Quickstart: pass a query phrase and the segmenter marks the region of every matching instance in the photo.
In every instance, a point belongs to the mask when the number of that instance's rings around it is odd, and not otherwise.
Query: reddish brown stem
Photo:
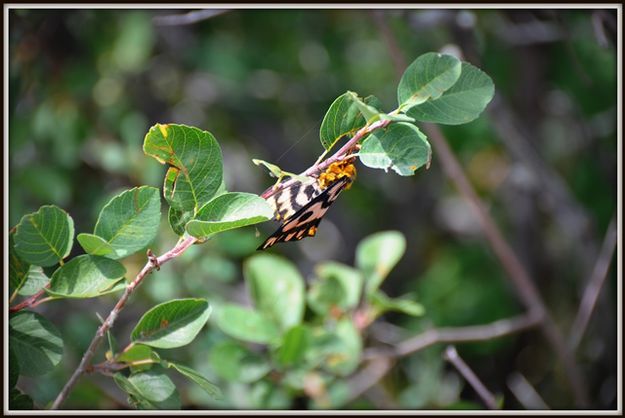
[[[9,308],[9,312],[17,312],[24,309],[38,305],[38,299],[46,293],[44,289],[49,287],[49,282],[47,285],[36,293],[32,295],[18,304],[15,305]]]
[[[157,258],[152,257],[148,257],[148,261],[132,282],[128,284],[123,294],[113,309],[97,331],[89,346],[85,352],[78,367],[76,369],[55,400],[50,409],[58,409],[65,400],[81,376],[87,369],[98,347],[106,333],[113,325],[117,317],[136,288],[153,270],[165,263],[181,254],[198,240],[193,237],[187,237],[186,239],[179,241],[174,248]]]
[[[300,176],[311,176],[319,172],[328,167],[332,163],[343,159],[359,141],[374,130],[386,127],[391,121],[389,120],[380,120],[362,128],[354,134],[354,136],[347,142],[335,153],[331,157],[312,166],[300,174]],[[261,195],[262,198],[266,199],[295,183],[297,179],[290,179],[279,184],[275,187],[271,187],[266,190]]]

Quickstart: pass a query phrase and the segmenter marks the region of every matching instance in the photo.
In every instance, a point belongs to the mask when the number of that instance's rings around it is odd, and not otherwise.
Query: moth
[[[266,200],[275,208],[275,218],[282,221],[281,226],[259,246],[257,250],[264,250],[280,242],[295,241],[314,236],[318,226],[328,209],[342,191],[349,187],[355,178],[355,168],[352,160],[346,160],[333,163],[318,178],[310,177],[308,181],[304,182],[299,181],[273,195]]]

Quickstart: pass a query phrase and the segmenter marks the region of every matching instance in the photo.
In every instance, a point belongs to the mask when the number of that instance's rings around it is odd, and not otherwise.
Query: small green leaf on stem
[[[133,342],[147,345],[158,348],[173,348],[183,346],[191,342],[197,335],[208,319],[211,311],[209,304],[205,299],[196,299],[190,298],[169,301],[155,306],[143,315],[132,332],[131,338]]]

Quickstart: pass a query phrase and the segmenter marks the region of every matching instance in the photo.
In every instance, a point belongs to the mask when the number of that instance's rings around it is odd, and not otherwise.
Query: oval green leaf
[[[143,149],[145,154],[151,156],[161,163],[170,165],[165,180],[163,193],[170,206],[180,211],[195,214],[198,209],[214,197],[221,188],[223,177],[222,155],[219,145],[211,133],[189,126],[174,124],[157,124],[150,129],[144,140]]]
[[[455,125],[471,122],[479,116],[494,96],[494,85],[490,77],[479,69],[463,61],[461,75],[457,82],[441,96],[437,98],[412,107],[407,114],[419,121]]]
[[[115,250],[113,248],[105,239],[99,236],[93,234],[85,233],[81,233],[76,236],[77,240],[83,249],[87,254],[99,256],[107,256],[111,255],[115,256]],[[115,258],[117,257],[110,257]]]
[[[118,386],[132,397],[136,407],[140,409],[180,409],[180,402],[179,395],[174,384],[168,376],[163,372],[162,368],[158,367],[145,372],[136,373],[127,378],[120,373],[114,374],[114,380]]]
[[[212,383],[198,372],[192,368],[179,364],[171,362],[166,362],[168,368],[172,368],[177,371],[181,374],[200,386],[208,395],[215,399],[219,399],[223,397],[220,389],[216,385]]]
[[[33,400],[27,395],[23,393],[17,388],[12,388],[9,393],[9,410],[30,410],[34,409]]]
[[[375,112],[380,105],[379,100],[374,96],[369,96],[362,101],[358,97],[354,92],[346,92],[337,98],[331,105],[323,119],[320,129],[320,139],[323,147],[327,150],[331,148],[338,140],[345,136],[351,136],[366,124],[367,120],[360,111],[362,110]]]
[[[418,168],[428,164],[431,158],[431,148],[425,136],[415,125],[403,122],[392,124],[385,129],[375,131],[364,140],[359,155],[361,162],[368,167],[387,170],[390,168],[400,175],[405,176],[413,175]]]
[[[405,111],[414,106],[439,97],[457,82],[461,74],[461,63],[456,57],[433,52],[422,55],[410,64],[403,74],[398,87],[398,102],[401,110]]]
[[[368,294],[377,289],[392,269],[402,257],[405,251],[406,243],[404,236],[399,231],[385,231],[371,235],[360,242],[357,247],[356,252],[356,265],[363,273],[365,277],[365,286]]]
[[[349,266],[335,262],[326,262],[318,265],[315,270],[317,276],[323,280],[336,280],[340,285],[344,296],[339,302],[339,307],[345,310],[354,308],[358,305],[364,280],[361,272]]]
[[[141,344],[132,344],[115,358],[116,361],[122,363],[127,363],[131,368],[132,372],[143,371],[150,369],[155,364],[160,363],[160,356],[148,346]]]
[[[190,298],[170,301],[157,305],[144,314],[132,332],[131,341],[159,348],[173,348],[183,346],[191,342],[197,335],[209,318],[211,309],[207,300]]]
[[[143,249],[155,239],[160,221],[160,198],[158,189],[147,186],[142,186],[125,191],[112,199],[105,205],[100,214],[94,229],[94,235],[102,238],[108,246],[105,246],[101,243],[93,242],[92,237],[86,248],[80,239],[81,244],[88,253],[96,255],[105,255],[115,259],[122,258]],[[113,250],[111,255],[109,247]]]
[[[334,333],[337,338],[336,342],[332,346],[332,350],[328,353],[323,366],[327,370],[339,376],[346,376],[350,374],[357,368],[361,361],[360,356],[362,349],[362,341],[358,331],[350,319],[345,318],[338,321]]]
[[[225,333],[235,338],[245,341],[263,344],[272,343],[276,342],[280,335],[280,330],[273,320],[254,310],[244,308],[240,306],[232,304],[225,304],[220,306],[216,309],[215,322],[218,327]]]
[[[97,297],[120,289],[115,285],[123,279],[126,272],[125,267],[120,263],[114,260],[104,257],[88,255],[85,254],[74,258],[54,272],[50,281],[50,287],[45,291],[53,296],[69,298],[86,298]]]
[[[276,352],[275,357],[279,364],[285,367],[296,365],[303,361],[310,343],[310,331],[308,327],[304,325],[299,325],[290,329],[284,334],[281,345]]]
[[[49,282],[50,278],[46,276],[44,272],[42,267],[38,266],[31,265],[28,271],[26,278],[18,292],[21,296],[29,296],[33,295],[45,287]]]
[[[396,311],[413,316],[422,316],[425,312],[424,306],[412,300],[404,298],[398,298],[392,299],[382,292],[378,290],[376,290],[369,295],[369,301],[374,311],[374,316],[378,316],[389,311]]]
[[[15,232],[11,232],[9,235],[9,253],[8,257],[9,265],[9,297],[12,298],[15,292],[19,292],[26,281],[30,267],[30,264],[20,258],[15,250],[14,239]]]
[[[215,198],[202,207],[197,214],[194,220],[187,223],[186,229],[189,234],[200,239],[204,239],[214,234],[228,230],[255,224],[266,221],[274,217],[274,213],[272,208],[265,200],[255,194],[235,192],[237,193],[225,193]]]
[[[258,254],[247,260],[244,265],[244,276],[254,302],[257,309],[285,330],[301,322],[305,308],[304,289],[304,279],[292,263],[280,257],[268,254]]]
[[[258,380],[267,374],[271,370],[271,366],[268,361],[258,354],[253,352],[233,341],[227,340],[216,344],[211,350],[209,356],[209,360],[212,368],[218,376],[226,380],[233,382],[251,383]]]
[[[20,373],[27,376],[39,376],[49,372],[61,361],[63,353],[63,343],[61,335],[54,325],[42,316],[34,312],[26,311],[21,311],[10,316],[9,323],[9,344],[18,361]]]
[[[31,264],[46,267],[56,265],[69,254],[72,247],[74,231],[74,224],[72,218],[64,211],[56,206],[50,205],[41,207],[37,212],[26,215],[22,218],[17,226],[15,236],[15,249],[20,258]]]

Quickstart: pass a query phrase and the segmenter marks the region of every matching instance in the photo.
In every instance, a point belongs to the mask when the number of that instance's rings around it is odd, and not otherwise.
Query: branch
[[[349,379],[348,385],[351,389],[348,401],[353,401],[383,378],[391,368],[396,358],[405,356],[421,350],[438,343],[455,343],[481,341],[493,339],[512,334],[531,328],[540,324],[542,318],[534,313],[497,321],[490,324],[464,327],[431,329],[398,344],[392,349],[369,349],[363,355],[363,360],[369,360],[369,364],[363,369]]]
[[[451,363],[473,388],[487,407],[490,410],[498,409],[495,396],[490,392],[477,376],[463,360],[458,354],[456,350],[453,346],[448,346],[443,354],[443,358]]]
[[[544,318],[535,313],[531,313],[521,316],[500,320],[484,325],[431,329],[414,337],[397,344],[394,351],[398,355],[402,356],[416,352],[437,343],[453,343],[466,342],[485,341],[515,333],[539,325]]]
[[[577,315],[573,324],[569,340],[569,345],[573,351],[577,348],[587,327],[590,318],[593,312],[610,267],[616,244],[617,236],[616,221],[615,217],[612,217],[605,236],[602,247],[587,286],[584,292]]]
[[[48,283],[40,290],[36,293],[32,295],[18,304],[15,305],[9,308],[9,312],[17,312],[23,309],[33,307],[40,303],[39,298],[45,294],[45,288],[49,288],[50,283]]]
[[[351,388],[350,393],[345,402],[346,404],[353,401],[383,378],[391,368],[394,362],[392,357],[377,357],[369,362],[367,366],[351,377],[348,381],[348,387]]]
[[[220,15],[229,11],[228,9],[206,9],[204,10],[194,11],[183,14],[156,16],[153,18],[153,22],[157,25],[164,26],[169,26],[188,25]]]
[[[510,390],[521,404],[527,409],[536,410],[549,410],[549,407],[534,388],[521,373],[516,372],[507,379],[507,384]]]
[[[157,258],[148,256],[148,261],[132,282],[128,284],[122,296],[106,319],[98,329],[89,346],[85,352],[79,365],[61,391],[50,408],[53,409],[58,409],[65,400],[82,374],[86,372],[92,358],[106,333],[113,325],[120,312],[125,306],[129,298],[138,286],[154,269],[158,269],[161,265],[178,256],[181,254],[198,240],[193,237],[189,237],[179,241],[174,248]],[[152,253],[148,249],[148,254]]]
[[[334,162],[344,159],[359,141],[374,130],[386,127],[391,121],[389,120],[379,120],[369,125],[365,126],[356,132],[354,136],[347,142],[334,154],[326,160],[316,163],[300,174],[298,176],[311,176],[321,171]],[[291,179],[281,183],[275,187],[271,187],[266,190],[261,195],[262,198],[266,199],[295,183],[297,179]]]
[[[543,317],[542,326],[543,333],[563,364],[577,402],[579,406],[587,405],[588,399],[581,375],[569,348],[565,343],[563,336],[548,313],[544,303],[532,280],[511,247],[505,240],[497,226],[468,180],[462,168],[449,147],[446,140],[438,127],[430,124],[425,124],[425,130],[432,141],[438,157],[445,173],[455,184],[459,191],[467,200],[472,208],[491,247],[516,289],[523,304],[532,312],[539,316]]]

